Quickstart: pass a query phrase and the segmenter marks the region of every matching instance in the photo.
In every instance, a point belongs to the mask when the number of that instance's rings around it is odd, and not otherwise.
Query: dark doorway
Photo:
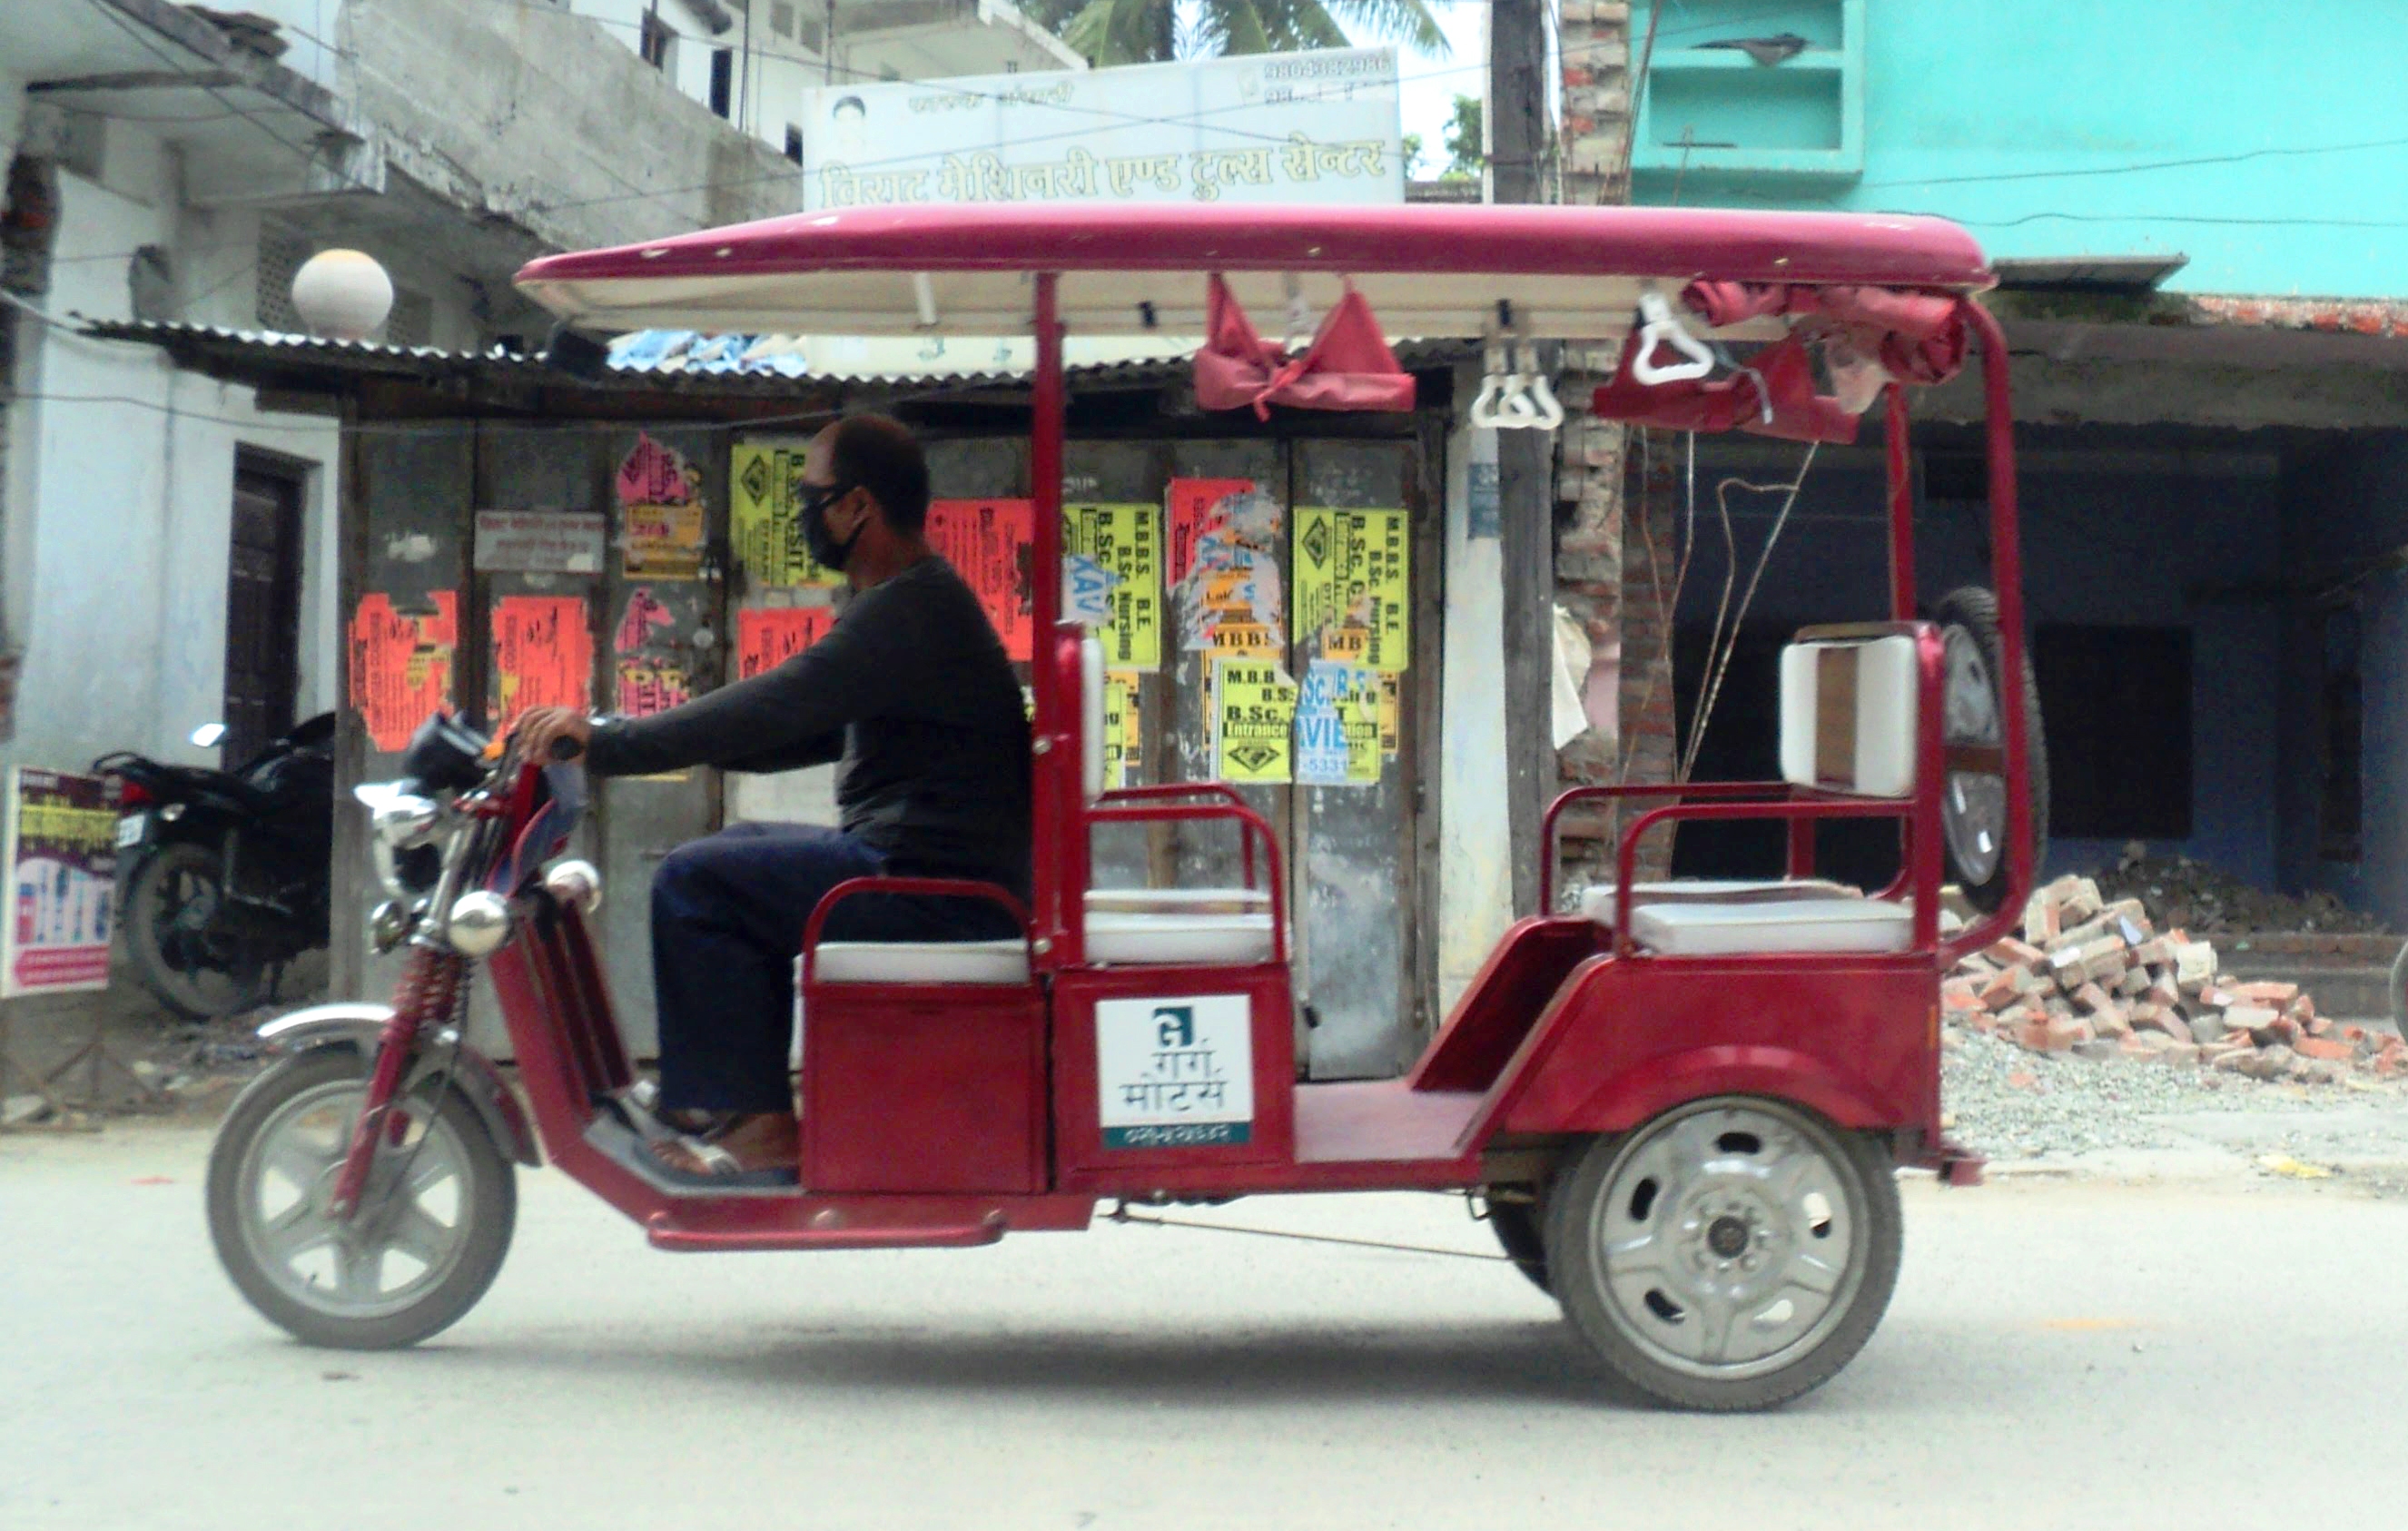
[[[2060,838],[2183,840],[2193,834],[2192,717],[2193,672],[2192,635],[2188,629],[2086,624],[2042,624],[2033,631],[2033,668],[2044,720],[2051,791],[2050,833]]]
[[[270,741],[294,727],[297,683],[304,478],[299,468],[245,451],[236,456],[229,557],[222,762],[231,769],[255,757]]]

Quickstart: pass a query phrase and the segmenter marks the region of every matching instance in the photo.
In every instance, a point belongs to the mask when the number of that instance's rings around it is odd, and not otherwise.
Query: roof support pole
[[[1541,817],[1556,780],[1551,703],[1554,586],[1554,432],[1518,428],[1497,433],[1502,602],[1507,812],[1513,911],[1517,918],[1539,911]],[[1489,98],[1491,199],[1498,203],[1540,202],[1545,196],[1541,162],[1545,143],[1547,24],[1544,0],[1495,0],[1491,7]]]
[[[1063,470],[1066,405],[1057,274],[1041,271],[1035,276],[1035,352],[1030,436],[1030,486],[1033,512],[1032,611],[1039,639],[1033,651],[1034,730],[1033,793],[1033,922],[1040,967],[1076,959],[1077,934],[1067,922],[1072,900],[1083,897],[1086,841],[1080,803],[1079,696],[1063,694],[1066,672],[1076,675],[1077,629],[1061,625],[1063,574]]]

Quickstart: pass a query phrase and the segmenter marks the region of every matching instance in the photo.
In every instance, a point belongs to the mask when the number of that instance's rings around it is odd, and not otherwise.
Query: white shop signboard
[[[973,77],[938,81],[833,86],[807,93],[803,133],[805,207],[813,210],[869,206],[994,202],[1395,204],[1403,201],[1398,57],[1392,47],[1255,55],[1086,71]]]

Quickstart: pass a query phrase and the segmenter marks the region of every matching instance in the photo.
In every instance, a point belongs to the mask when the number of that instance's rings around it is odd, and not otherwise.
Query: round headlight
[[[452,907],[446,931],[450,944],[460,953],[472,958],[485,958],[500,949],[509,938],[510,919],[508,902],[499,895],[484,889],[463,894]]]

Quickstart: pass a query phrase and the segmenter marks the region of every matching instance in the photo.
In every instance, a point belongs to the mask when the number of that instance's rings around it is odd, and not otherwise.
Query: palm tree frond
[[[1398,42],[1426,56],[1441,58],[1451,56],[1451,46],[1427,0],[1317,0],[1311,7],[1376,38]],[[1349,46],[1342,41],[1333,46]]]

